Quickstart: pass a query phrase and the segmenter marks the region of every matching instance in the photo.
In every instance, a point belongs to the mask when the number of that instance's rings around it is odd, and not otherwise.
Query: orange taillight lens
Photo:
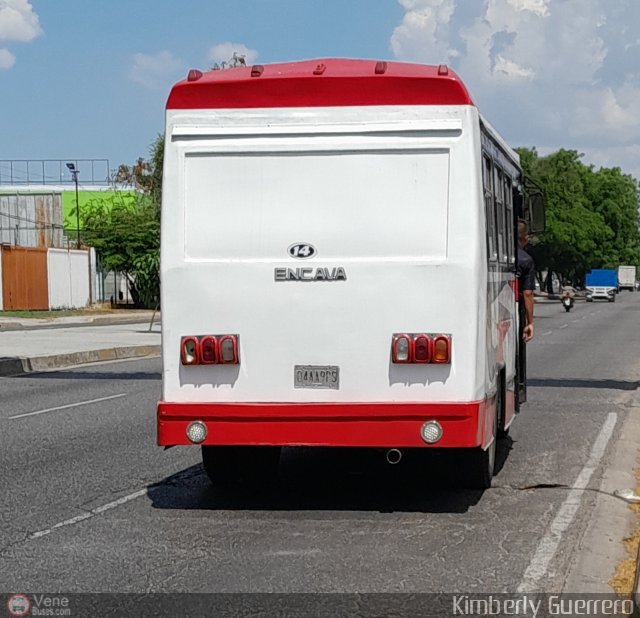
[[[450,337],[443,335],[437,335],[433,341],[432,362],[438,364],[446,364],[450,363],[451,355],[451,348]]]

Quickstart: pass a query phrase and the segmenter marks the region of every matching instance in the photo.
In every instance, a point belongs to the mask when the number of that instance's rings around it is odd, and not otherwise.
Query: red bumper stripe
[[[420,437],[420,429],[425,421],[436,420],[443,426],[443,438],[434,446],[443,447],[473,447],[483,444],[486,406],[484,402],[456,403],[299,403],[177,403],[159,402],[158,407],[158,443],[163,446],[191,444],[186,436],[186,428],[193,419],[203,421],[209,430],[204,445],[252,445],[376,447],[429,447]]]

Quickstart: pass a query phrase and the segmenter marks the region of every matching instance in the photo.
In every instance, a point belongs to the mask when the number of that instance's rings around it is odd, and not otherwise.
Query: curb
[[[25,358],[6,358],[0,359],[0,377],[13,376],[26,373],[45,371],[55,369],[98,362],[147,357],[160,355],[161,345],[149,345],[147,346],[127,346],[54,355]]]
[[[109,317],[99,318],[95,318],[89,321],[75,322],[55,322],[31,324],[24,322],[0,322],[0,332],[5,331],[15,331],[28,330],[49,329],[106,326],[125,324],[144,324],[149,325],[151,321],[151,317],[143,319],[139,316],[130,316],[132,317],[115,318]],[[160,321],[159,316],[153,320],[153,325],[159,325]]]

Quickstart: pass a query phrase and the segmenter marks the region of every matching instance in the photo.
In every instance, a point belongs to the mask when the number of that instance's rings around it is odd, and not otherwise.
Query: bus
[[[533,222],[541,215],[523,196],[525,181],[517,154],[479,112],[461,78],[449,67],[359,59],[320,59],[201,72],[194,69],[171,89],[166,108],[161,231],[162,398],[157,407],[158,444],[162,446],[200,445],[205,471],[213,483],[257,480],[276,472],[282,447],[362,447],[380,450],[394,464],[409,449],[462,449],[468,486],[487,488],[494,474],[497,438],[507,433],[526,394],[526,367],[517,309],[517,217]]]

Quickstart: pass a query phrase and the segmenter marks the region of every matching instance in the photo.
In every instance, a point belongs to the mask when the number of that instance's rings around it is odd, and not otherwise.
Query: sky
[[[230,58],[234,52],[245,55],[247,63],[268,63],[327,57],[369,58],[450,65],[462,78],[481,112],[512,146],[536,147],[541,155],[566,147],[584,154],[583,162],[599,167],[616,167],[640,180],[640,0],[242,0],[0,0],[0,159],[108,159],[110,169],[148,155],[153,140],[163,131],[164,108],[171,85],[184,78],[190,68],[207,69]]]

